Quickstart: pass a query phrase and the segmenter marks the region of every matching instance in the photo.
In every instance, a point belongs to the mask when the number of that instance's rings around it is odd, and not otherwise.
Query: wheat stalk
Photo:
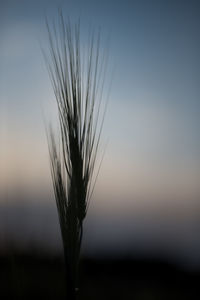
[[[80,21],[72,27],[69,21],[65,21],[61,12],[57,26],[54,24],[51,29],[47,21],[47,26],[49,42],[49,57],[45,53],[45,57],[54,92],[58,109],[60,133],[60,149],[57,145],[56,138],[50,125],[48,128],[47,133],[52,179],[57,207],[64,249],[66,267],[68,299],[76,299],[76,291],[78,276],[78,269],[83,230],[83,222],[86,216],[89,202],[93,191],[96,177],[94,181],[94,171],[106,107],[104,109],[102,114],[102,93],[104,82],[103,76],[106,67],[103,60],[100,57],[100,34],[95,40],[94,33],[91,37],[85,59],[84,57],[80,41]]]

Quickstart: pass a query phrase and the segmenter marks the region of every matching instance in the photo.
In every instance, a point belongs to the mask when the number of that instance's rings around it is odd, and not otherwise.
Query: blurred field
[[[157,260],[146,260],[112,259],[98,259],[84,258],[81,263],[80,270],[80,288],[79,299],[85,300],[116,299],[155,300],[200,299],[199,285],[200,273],[184,271],[179,268]],[[0,260],[0,299],[56,299],[60,300],[65,299],[65,278],[63,261],[61,257],[57,257],[34,254],[15,253],[17,254],[1,255]]]

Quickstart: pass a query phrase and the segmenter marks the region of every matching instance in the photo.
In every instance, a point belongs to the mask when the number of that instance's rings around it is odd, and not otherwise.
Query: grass
[[[104,84],[105,62],[100,55],[100,33],[96,36],[92,33],[86,52],[83,51],[80,38],[80,22],[72,26],[70,22],[65,20],[61,13],[58,22],[50,26],[47,21],[47,27],[49,42],[49,56],[45,52],[45,57],[55,96],[58,110],[59,127],[60,129],[59,137],[55,135],[51,126],[47,127],[47,134],[52,178],[60,225],[64,250],[67,280],[67,299],[76,299],[76,292],[78,289],[78,271],[80,254],[83,231],[83,223],[87,213],[88,207],[94,188],[99,169],[94,173],[106,106],[102,111],[102,93]]]

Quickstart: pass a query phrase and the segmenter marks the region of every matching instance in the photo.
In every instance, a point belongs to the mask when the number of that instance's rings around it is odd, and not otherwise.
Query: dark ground
[[[119,299],[150,300],[186,300],[200,299],[200,272],[191,272],[182,270],[177,267],[158,260],[141,260],[117,259],[113,260],[103,259],[92,259],[86,258],[82,260],[80,268],[80,287],[79,300]],[[31,299],[37,299],[60,300],[65,299],[65,282],[64,267],[62,258],[44,255],[22,254],[0,255],[0,299]]]

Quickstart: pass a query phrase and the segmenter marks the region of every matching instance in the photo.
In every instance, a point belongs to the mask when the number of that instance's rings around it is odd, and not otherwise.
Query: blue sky
[[[114,221],[124,220],[124,231],[127,226],[126,219],[130,225],[130,236],[133,225],[131,222],[132,216],[141,216],[145,220],[153,216],[163,221],[165,229],[175,218],[177,225],[177,235],[188,223],[194,235],[194,245],[198,244],[197,236],[199,231],[198,216],[200,212],[199,203],[199,187],[198,180],[200,173],[199,157],[200,153],[199,123],[200,103],[200,61],[199,57],[200,49],[200,21],[198,1],[2,1],[1,5],[0,28],[0,71],[1,153],[1,195],[8,193],[14,202],[15,190],[22,191],[32,198],[36,190],[51,195],[51,181],[49,173],[48,155],[43,122],[43,112],[48,119],[56,119],[54,96],[42,56],[40,45],[47,47],[47,38],[44,19],[45,15],[51,20],[57,17],[57,8],[62,7],[65,16],[69,16],[72,22],[81,19],[83,39],[87,37],[88,28],[101,28],[103,45],[109,49],[108,82],[112,79],[109,104],[102,142],[103,146],[109,140],[104,161],[97,185],[95,199],[104,198],[100,201],[95,200],[91,205],[90,218],[94,221],[93,215],[99,215],[96,219],[100,224],[102,216],[113,216]],[[142,232],[142,224],[142,220],[137,232]],[[190,229],[185,239],[185,244],[191,233]],[[5,202],[5,197],[1,196],[1,203]],[[160,236],[164,233],[160,228]],[[199,248],[194,246],[197,253]]]

